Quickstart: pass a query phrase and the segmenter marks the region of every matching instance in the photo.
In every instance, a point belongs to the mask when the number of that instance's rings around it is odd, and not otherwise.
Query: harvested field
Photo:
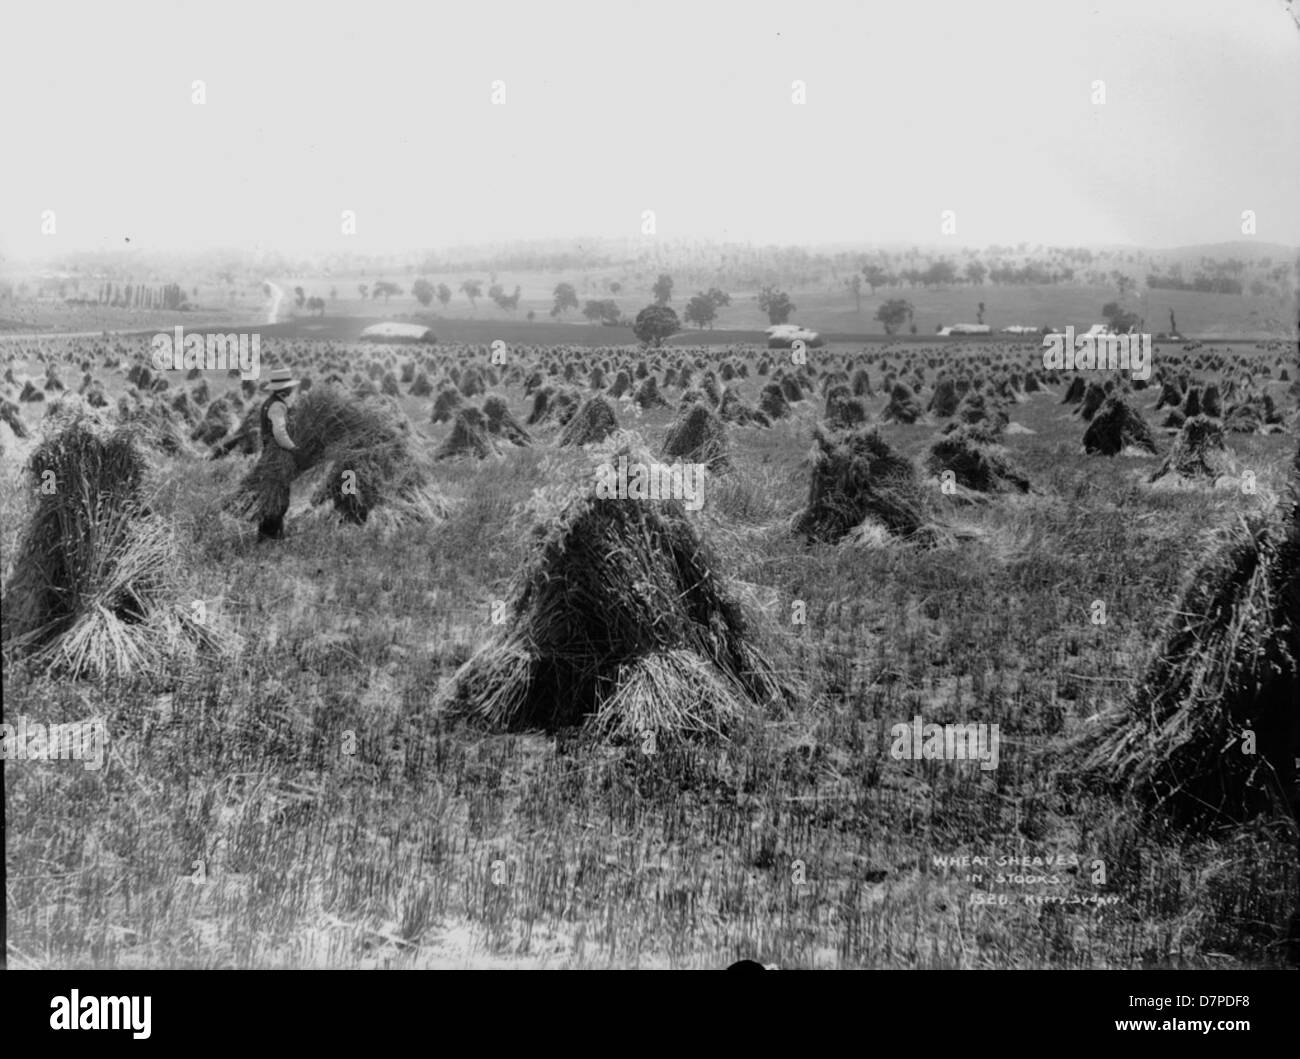
[[[70,515],[108,529],[71,613],[25,585],[47,540],[27,462],[45,434],[44,402],[17,402],[25,378],[81,380],[84,341],[13,346],[3,443],[6,710],[62,718],[101,714],[157,796],[125,830],[111,808],[136,782],[118,771],[89,786],[67,771],[6,770],[9,793],[29,808],[8,826],[10,857],[47,867],[12,887],[9,938],[33,965],[206,966],[228,957],[193,931],[206,914],[201,893],[163,905],[176,865],[202,858],[242,923],[272,915],[280,942],[259,942],[240,925],[238,966],[365,965],[378,944],[385,966],[442,966],[449,923],[485,964],[517,967],[527,932],[554,931],[557,966],[713,966],[746,949],[751,930],[728,909],[783,900],[796,858],[825,888],[800,895],[759,955],[790,966],[1142,967],[1179,930],[1184,966],[1282,966],[1295,899],[1287,797],[1276,796],[1265,762],[1287,789],[1290,602],[1283,496],[1296,459],[1296,398],[1280,375],[1282,351],[1254,350],[1168,351],[1166,370],[1199,388],[1203,413],[1216,386],[1226,418],[1191,417],[1160,458],[1099,460],[1078,443],[1086,428],[1099,452],[1135,446],[1162,390],[1116,384],[1088,424],[1059,401],[1067,381],[1046,371],[1039,391],[1002,384],[1037,369],[1017,347],[831,349],[795,373],[761,347],[641,349],[522,347],[490,374],[484,345],[445,343],[420,355],[410,379],[386,351],[315,340],[266,341],[263,354],[317,380],[296,402],[295,437],[301,449],[285,541],[255,545],[230,500],[254,462],[258,401],[222,372],[157,391],[126,383],[122,369],[147,348],[119,339],[119,368],[89,368],[105,431],[134,431],[140,487],[89,488],[147,516]],[[1004,887],[1005,909],[975,910],[971,883],[933,859],[975,852],[1066,850],[1109,866],[1105,888],[1073,873],[1057,888]],[[715,462],[725,436],[726,472],[706,477],[699,511],[675,499],[594,498],[592,467],[634,451],[644,463]],[[972,762],[897,758],[890,729],[915,717],[999,725],[1004,737],[996,772]],[[46,934],[42,872],[96,887],[108,863],[83,861],[86,839],[128,851],[113,868],[133,897],[63,898],[64,930]],[[506,900],[482,883],[482,864],[501,859],[516,874],[553,856],[602,865],[547,889],[524,873]],[[662,923],[668,871],[708,919],[675,934]],[[1252,724],[1261,755],[1239,769],[1213,768],[1220,746]],[[1061,912],[1068,933],[1044,934],[1041,908],[1019,898],[1061,892],[1082,902]],[[364,837],[396,826],[412,844],[395,862]],[[1146,487],[1159,464],[1161,480],[1218,474],[1220,489]],[[327,911],[317,890],[285,891],[288,872],[341,887]],[[375,941],[370,916],[409,924],[409,942]],[[887,940],[914,934],[952,946],[924,958]],[[330,915],[342,924],[328,956],[309,940]],[[1225,842],[1251,863],[1249,873],[1223,873]],[[606,922],[614,906],[615,929],[579,947],[576,933]],[[944,494],[944,474],[979,498],[965,505]],[[240,817],[205,816],[202,798],[239,807]],[[130,669],[116,665],[117,635],[131,636]],[[671,870],[636,843],[665,841]],[[481,396],[455,399],[470,367]],[[588,387],[596,367],[624,392]],[[636,401],[652,377],[665,404]],[[75,822],[53,811],[71,803],[87,807]],[[1226,390],[1249,362],[1255,382]],[[103,940],[103,915],[126,929]],[[24,599],[47,599],[19,623]],[[378,394],[358,398],[354,374]],[[302,862],[308,844],[329,861]],[[170,422],[184,445],[159,437]]]

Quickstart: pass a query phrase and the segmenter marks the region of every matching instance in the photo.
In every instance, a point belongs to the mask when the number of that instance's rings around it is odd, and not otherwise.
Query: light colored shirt
[[[286,421],[287,411],[284,403],[276,401],[272,404],[267,413],[272,425],[273,437],[280,447],[289,450],[293,450],[297,447],[290,438],[287,432]]]

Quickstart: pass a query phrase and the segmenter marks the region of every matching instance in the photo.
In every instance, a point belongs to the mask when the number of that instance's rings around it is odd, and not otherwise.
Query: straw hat
[[[300,385],[301,380],[293,379],[291,369],[274,369],[271,373],[267,389],[272,392],[287,391]]]

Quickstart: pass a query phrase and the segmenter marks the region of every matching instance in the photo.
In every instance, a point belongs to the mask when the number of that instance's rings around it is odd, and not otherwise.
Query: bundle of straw
[[[458,671],[441,700],[451,711],[499,728],[560,727],[590,719],[596,730],[608,736],[636,738],[650,732],[669,740],[697,733],[721,733],[758,705],[791,701],[795,686],[779,678],[751,638],[750,628],[679,502],[600,499],[588,492],[574,496],[550,523],[539,526],[536,548],[510,591],[512,620],[503,635],[482,649]],[[650,457],[625,446],[616,452],[607,444],[611,466],[623,454],[633,461]]]
[[[604,396],[596,395],[583,403],[576,414],[562,429],[557,442],[558,446],[583,446],[601,442],[620,428],[616,414],[610,402]]]
[[[1229,461],[1222,427],[1206,415],[1198,415],[1185,420],[1168,454],[1148,480],[1153,482],[1172,474],[1179,478],[1194,479],[1201,478],[1213,480],[1229,471]]]
[[[1270,511],[1243,517],[1214,533],[1207,559],[1190,574],[1166,622],[1135,692],[1119,707],[1102,716],[1100,729],[1082,740],[1085,774],[1133,796],[1150,808],[1165,810],[1178,822],[1196,827],[1236,821],[1274,808],[1295,813],[1300,804],[1296,759],[1300,752],[1300,492],[1296,490],[1290,506],[1278,504]]]
[[[890,394],[890,400],[882,415],[882,421],[887,423],[894,422],[909,424],[917,422],[923,415],[923,410],[913,391],[904,383],[898,382],[893,385]]]
[[[1141,449],[1153,454],[1158,452],[1154,436],[1150,428],[1138,411],[1122,397],[1113,396],[1105,399],[1085,432],[1083,440],[1086,452],[1114,456],[1129,447]]]
[[[259,518],[269,498],[281,503],[286,499],[279,491],[288,490],[295,479],[322,466],[328,469],[310,501],[315,506],[331,501],[341,518],[363,523],[377,506],[400,508],[399,514],[416,519],[435,515],[439,507],[430,489],[427,466],[414,455],[409,424],[396,404],[379,398],[357,400],[332,385],[320,385],[302,397],[291,411],[290,435],[297,448],[289,452],[276,446],[271,459],[261,459],[241,481],[233,506],[242,517]]]
[[[838,542],[866,520],[883,527],[892,536],[918,542],[934,540],[934,529],[923,516],[918,477],[910,461],[894,452],[876,430],[861,430],[831,439],[815,428],[816,456],[812,471],[807,506],[794,518],[793,531],[811,542]]]
[[[732,387],[728,386],[721,392],[718,413],[722,421],[744,426],[752,425],[763,427],[771,427],[771,422],[767,415],[743,402]]]
[[[956,484],[981,492],[1015,491],[1028,492],[1030,485],[1029,480],[1013,466],[1005,449],[988,441],[990,435],[967,426],[962,426],[939,437],[931,446],[926,461],[926,469],[935,476],[941,476],[944,471],[952,471]]]
[[[212,635],[176,603],[174,543],[170,529],[147,511],[142,495],[145,466],[137,431],[123,427],[112,429],[88,411],[74,406],[49,419],[45,437],[31,455],[27,470],[37,488],[37,505],[22,539],[6,593],[3,637],[6,648],[44,668],[76,677],[128,676],[158,670],[176,651],[216,645]]]
[[[683,412],[669,428],[662,451],[664,457],[705,465],[711,470],[720,470],[728,465],[726,427],[717,414],[703,404],[694,404]]]

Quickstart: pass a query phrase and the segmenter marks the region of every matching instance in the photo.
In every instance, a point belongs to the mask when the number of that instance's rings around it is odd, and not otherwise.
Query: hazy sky
[[[1241,211],[1255,210],[1260,241],[1300,244],[1300,28],[1282,0],[788,0],[454,3],[117,2],[6,4],[0,17],[0,252],[20,257],[52,250],[132,246],[173,249],[228,245],[368,251],[576,235],[641,237],[642,210],[654,210],[658,236],[783,242],[1126,243],[1165,246],[1241,239]],[[956,235],[940,235],[941,210],[956,211]],[[357,235],[340,234],[340,214],[357,211]],[[56,235],[41,235],[41,210],[55,210]],[[206,104],[191,103],[192,81],[206,81]],[[792,103],[793,81],[806,82],[806,104]],[[1105,81],[1105,105],[1091,102],[1093,81]],[[495,80],[505,82],[505,105],[492,104]]]

